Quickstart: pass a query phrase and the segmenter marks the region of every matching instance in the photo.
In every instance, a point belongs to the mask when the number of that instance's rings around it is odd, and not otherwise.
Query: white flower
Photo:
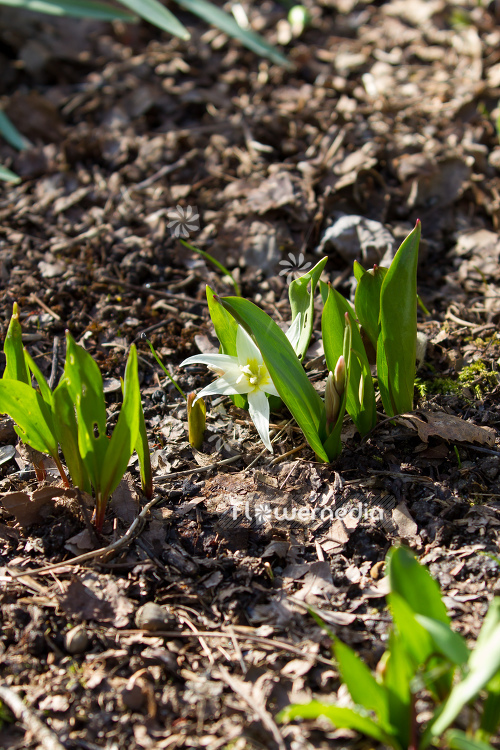
[[[190,357],[183,361],[180,366],[192,364],[205,364],[219,376],[216,380],[201,390],[197,398],[218,394],[224,395],[247,394],[249,414],[264,444],[269,451],[273,452],[269,436],[269,403],[266,394],[279,395],[272,381],[260,351],[250,336],[242,327],[238,326],[236,339],[237,357],[223,354],[201,354]]]

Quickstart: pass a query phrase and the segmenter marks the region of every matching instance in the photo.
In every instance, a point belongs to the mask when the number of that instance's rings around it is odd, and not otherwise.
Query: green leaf
[[[469,658],[470,653],[465,641],[461,635],[451,630],[450,626],[440,621],[422,615],[416,614],[415,619],[427,632],[431,637],[438,651],[455,665],[462,666],[466,664]]]
[[[489,633],[489,637],[484,639],[481,644],[476,646],[469,659],[470,671],[463,680],[454,687],[440,714],[430,728],[431,734],[438,737],[455,719],[466,704],[475,698],[478,694],[496,674],[500,669],[500,623]]]
[[[249,301],[238,297],[221,298],[221,303],[247,331],[253,334],[273,382],[278,392],[303,432],[309,444],[320,460],[328,462],[328,457],[323,448],[318,432],[319,425],[324,409],[322,400],[311,384],[288,339],[275,322],[263,311]]]
[[[124,397],[119,416],[106,452],[106,460],[102,469],[101,483],[103,503],[111,495],[118,485],[126,471],[129,461],[138,439],[139,431],[139,418],[141,407],[141,403],[138,373],[137,353],[135,345],[132,344],[127,362],[124,381]]]
[[[420,667],[425,664],[434,651],[434,645],[431,637],[424,627],[417,622],[414,611],[401,595],[396,592],[391,592],[387,598],[388,604],[398,635],[412,659],[415,667]]]
[[[52,394],[53,400],[54,426],[57,439],[60,445],[74,486],[79,488],[86,492],[91,493],[91,486],[89,476],[80,454],[78,439],[78,427],[76,418],[75,407],[68,390],[65,382],[61,381]]]
[[[388,271],[385,267],[374,267],[373,270],[366,271],[358,281],[355,294],[355,309],[359,322],[363,327],[367,334],[374,348],[376,349],[380,330],[379,318],[380,314],[380,295],[383,281]]]
[[[140,17],[161,29],[184,40],[190,39],[190,33],[178,19],[166,8],[157,0],[120,0],[120,3],[134,12]]]
[[[124,11],[111,5],[93,0],[1,0],[1,4],[32,11],[58,16],[65,16],[79,18],[92,18],[104,21],[120,20],[125,21],[134,21],[135,17]]]
[[[345,365],[345,389],[341,396],[339,412],[333,430],[326,438],[327,426],[326,397],[325,393],[325,412],[320,424],[320,435],[323,440],[323,446],[331,462],[339,456],[342,450],[341,434],[346,408],[347,400],[347,396],[351,374],[352,330],[352,326],[349,319],[344,328],[343,354]]]
[[[93,486],[98,496],[102,493],[102,474],[109,442],[106,433],[106,411],[103,390],[102,377],[97,364],[88,352],[76,343],[67,331],[66,338],[67,346],[65,368],[60,382],[65,383],[72,401],[76,408],[78,427],[78,440],[80,454]]]
[[[43,399],[51,411],[53,408],[53,395],[43,374],[36,363],[26,350],[24,350],[25,361],[36,380],[38,387]]]
[[[3,375],[3,379],[19,381],[31,386],[30,379],[26,364],[25,355],[22,342],[22,330],[19,318],[19,309],[16,301],[13,305],[13,311],[4,344],[4,352],[6,359],[6,366]]]
[[[321,716],[328,718],[336,728],[346,728],[360,732],[397,750],[401,750],[401,747],[396,739],[387,734],[374,720],[364,713],[363,708],[354,709],[325,704],[318,701],[313,701],[304,705],[291,705],[278,714],[277,720],[281,722],[287,722],[297,718],[310,719],[316,719]]]
[[[15,184],[19,184],[21,182],[21,178],[13,172],[7,168],[0,164],[0,180],[11,183]]]
[[[411,411],[413,407],[414,383],[416,368],[417,300],[417,272],[418,252],[421,224],[417,221],[416,226],[400,246],[383,281],[380,294],[380,335],[377,342],[377,358],[378,376],[382,399],[386,413],[390,416]]]
[[[368,668],[355,652],[341,641],[336,639],[333,646],[335,656],[341,677],[348,689],[354,703],[361,705],[366,709],[374,712],[382,724],[386,725],[389,719],[388,712],[388,697],[385,687],[377,682]]]
[[[14,148],[20,150],[24,150],[32,146],[31,142],[20,133],[4,112],[0,108],[0,133],[5,140]],[[2,0],[1,4],[10,4]]]
[[[347,392],[346,408],[361,435],[365,435],[372,429],[376,422],[376,412],[375,397],[370,368],[357,323],[354,318],[352,308],[346,299],[331,287],[329,295],[323,310],[322,321],[322,329],[324,350],[328,369],[333,371],[340,355],[343,354],[343,343],[346,311],[351,322],[352,336],[352,348],[355,355],[351,357],[349,381]],[[362,401],[359,397],[359,388],[362,375],[363,380]]]
[[[300,360],[303,360],[309,346],[313,330],[314,316],[314,298],[316,286],[328,259],[326,256],[322,259],[308,272],[292,282],[289,287],[289,298],[291,307],[292,319],[292,325],[298,315],[302,315],[302,328],[298,344],[295,349]],[[310,283],[310,291],[307,290]]]
[[[412,717],[412,703],[413,699],[410,686],[415,674],[415,670],[404,648],[403,643],[394,630],[390,630],[389,637],[386,664],[385,663],[384,684],[388,694],[389,717],[390,724],[394,727],[400,744],[405,748],[409,746]]]
[[[487,697],[485,701],[481,718],[480,729],[482,735],[492,735],[496,733],[500,723],[500,672],[497,672],[495,676],[490,680],[486,686],[487,693]]]
[[[391,592],[395,592],[403,598],[415,613],[427,616],[449,625],[449,620],[445,606],[442,600],[439,586],[424,566],[420,565],[413,554],[407,547],[392,547],[387,554],[386,560]]]
[[[445,740],[450,750],[493,750],[491,745],[471,737],[459,730],[453,729],[445,733]]]
[[[58,447],[51,413],[40,393],[24,382],[6,379],[1,379],[0,384],[0,413],[8,414],[16,424],[16,431],[22,440],[36,450],[48,454],[54,458],[58,456]]]
[[[500,597],[495,597],[491,603],[478,636],[475,648],[470,658],[470,662],[471,668],[474,668],[478,659],[477,652],[481,653],[486,646],[490,641],[493,633],[498,627],[500,624]]]
[[[232,356],[237,356],[236,339],[238,324],[232,315],[228,313],[220,303],[214,297],[214,293],[207,284],[206,293],[210,316],[217,336],[221,345],[222,353]],[[245,408],[247,404],[246,398],[239,394],[230,397],[235,405],[240,408]]]
[[[359,282],[362,277],[366,272],[362,265],[356,260],[355,259],[353,266],[353,273],[355,277],[356,281],[358,281]]]
[[[234,38],[239,40],[249,49],[257,54],[268,58],[274,62],[287,68],[292,70],[293,66],[289,61],[261,36],[250,30],[243,29],[238,25],[233,17],[226,13],[218,7],[206,0],[176,0],[177,4],[218,28],[225,33]]]
[[[153,495],[153,480],[151,463],[151,459],[143,410],[141,401],[139,396],[139,427],[138,436],[135,448],[139,458],[142,490],[147,499],[151,499]]]

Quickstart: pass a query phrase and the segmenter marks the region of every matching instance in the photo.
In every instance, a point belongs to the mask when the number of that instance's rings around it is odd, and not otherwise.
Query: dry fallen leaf
[[[54,507],[56,498],[66,499],[74,499],[77,495],[76,491],[54,486],[46,486],[31,492],[20,491],[16,492],[6,493],[0,496],[0,501],[7,512],[15,516],[18,523],[23,527],[28,527],[43,520],[45,513],[42,513],[42,509],[46,506]]]
[[[472,442],[491,447],[495,445],[496,432],[493,428],[477,426],[458,417],[442,412],[427,412],[419,411],[402,415],[406,425],[414,427],[417,431],[420,438],[423,442],[428,442],[429,437],[436,436],[451,442]]]

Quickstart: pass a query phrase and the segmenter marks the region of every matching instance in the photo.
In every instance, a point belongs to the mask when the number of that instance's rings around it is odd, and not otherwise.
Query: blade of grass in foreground
[[[131,22],[135,20],[134,16],[118,8],[96,0],[2,0],[1,4],[19,8],[26,10],[34,11],[57,16],[64,16],[78,18],[92,18],[97,20],[108,21],[119,20]]]

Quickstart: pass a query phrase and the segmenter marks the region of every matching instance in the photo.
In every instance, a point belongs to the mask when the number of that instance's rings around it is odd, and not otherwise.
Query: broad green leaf
[[[157,0],[120,0],[120,3],[135,13],[140,17],[161,29],[184,40],[190,39],[190,33],[178,19],[165,7]]]
[[[420,565],[413,554],[408,548],[402,546],[390,548],[386,558],[386,562],[391,592],[397,593],[404,599],[414,612],[434,619],[449,625],[449,620],[445,606],[442,600],[439,586],[424,566]]]
[[[454,729],[445,733],[445,740],[450,750],[493,750],[491,745],[469,736],[460,730]]]
[[[328,370],[333,371],[338,360],[343,351],[343,343],[345,323],[345,315],[347,311],[351,323],[353,356],[351,356],[349,382],[347,393],[346,408],[361,435],[365,435],[372,429],[376,422],[376,412],[375,397],[371,372],[357,324],[351,307],[347,300],[331,287],[329,295],[323,310],[322,321],[322,331],[325,354]],[[363,376],[362,401],[360,401],[360,383]]]
[[[206,293],[210,316],[217,336],[221,345],[222,353],[232,356],[237,356],[236,339],[238,324],[232,315],[225,310],[223,306],[214,298],[214,293],[207,284]],[[231,397],[234,404],[240,408],[245,408],[247,402],[244,396],[237,394]]]
[[[493,632],[497,629],[500,624],[500,597],[495,597],[491,603],[478,636],[475,648],[470,657],[470,664],[471,668],[475,668],[476,664],[476,660],[480,658],[480,657],[476,655],[481,653],[486,644],[490,642]]]
[[[101,478],[109,441],[106,435],[106,412],[101,374],[98,366],[89,353],[76,343],[67,331],[66,338],[67,344],[65,368],[61,381],[65,383],[72,401],[76,408],[78,431],[79,451],[96,493],[102,492]]]
[[[16,425],[16,431],[22,440],[36,450],[50,455],[54,458],[58,456],[58,448],[52,416],[40,393],[25,382],[3,379],[0,382],[0,413],[8,414],[14,421]]]
[[[217,336],[220,342],[223,353],[232,356],[237,356],[236,339],[238,325],[234,317],[214,298],[214,294],[210,287],[206,286],[206,294],[210,316]]]
[[[302,430],[309,444],[320,460],[328,462],[328,457],[323,448],[318,432],[319,425],[324,409],[322,400],[311,384],[290,343],[277,324],[263,311],[249,301],[238,297],[221,298],[221,303],[247,331],[253,334],[277,391]]]
[[[359,282],[362,277],[366,272],[362,265],[356,260],[355,259],[353,266],[353,273],[355,277],[356,281],[358,281]]]
[[[151,499],[153,495],[153,480],[151,463],[151,459],[143,410],[141,401],[140,400],[139,427],[137,442],[135,448],[139,458],[142,490],[147,499]]]
[[[320,276],[327,262],[328,258],[326,257],[321,260],[308,272],[292,282],[289,287],[289,298],[291,307],[292,319],[292,325],[298,315],[302,316],[301,320],[302,326],[297,346],[294,347],[300,360],[303,360],[311,339],[313,329],[314,317],[314,299],[316,286]],[[307,290],[310,283],[310,291]]]
[[[417,286],[416,282],[417,272],[418,252],[421,224],[417,221],[416,226],[400,246],[383,281],[380,296],[380,334],[377,344],[377,367],[379,363],[379,349],[383,350],[386,364],[381,360],[381,369],[378,373],[379,382],[384,408],[389,416],[411,411],[413,407],[414,382],[416,369],[417,299]]]
[[[440,621],[421,615],[417,614],[414,619],[422,626],[423,626],[432,639],[438,651],[455,665],[462,666],[466,664],[469,658],[470,653],[465,641],[461,635],[450,629],[450,626]]]
[[[487,697],[485,701],[481,718],[480,729],[482,735],[494,735],[497,731],[500,724],[500,671],[486,684]]]
[[[409,747],[410,735],[414,710],[413,699],[410,688],[411,682],[415,676],[415,671],[400,639],[394,630],[390,630],[383,682],[387,691],[390,723],[395,729],[398,740],[404,749]]]
[[[424,627],[417,622],[415,617],[415,613],[411,607],[399,593],[393,591],[388,595],[387,600],[394,624],[399,637],[403,643],[405,648],[413,661],[415,668],[423,666],[434,651],[434,645],[431,637]]]
[[[141,405],[136,346],[132,345],[127,362],[124,381],[124,397],[119,416],[106,452],[106,459],[102,469],[100,485],[104,504],[117,487],[127,469],[128,463],[138,440]]]
[[[4,351],[6,358],[6,366],[3,375],[3,379],[19,381],[29,385],[31,383],[26,364],[25,355],[22,342],[22,331],[19,319],[19,309],[17,303],[13,303],[13,311],[4,344]]]
[[[188,395],[187,406],[188,428],[189,444],[196,449],[200,450],[202,446],[206,424],[206,407],[203,397],[196,400],[196,394],[193,392]]]
[[[440,714],[430,728],[431,734],[438,737],[455,719],[466,704],[475,698],[478,694],[496,674],[500,669],[500,623],[495,628],[491,631],[488,638],[482,641],[478,648],[478,644],[470,656],[469,663],[470,671],[463,680],[454,687]]]
[[[215,5],[205,0],[176,0],[177,4],[218,28],[225,33],[234,38],[239,40],[249,49],[257,54],[268,58],[277,64],[289,69],[294,67],[289,61],[261,36],[250,30],[241,28],[236,22],[234,18]]]
[[[349,692],[354,703],[360,705],[376,714],[382,725],[386,725],[389,719],[388,712],[388,699],[385,687],[377,682],[369,669],[355,652],[337,638],[334,642],[333,649],[341,677]]]
[[[86,492],[91,493],[91,486],[89,476],[80,454],[78,439],[78,428],[74,404],[67,389],[66,383],[62,380],[55,389],[52,395],[53,399],[54,427],[57,439],[62,449],[67,467],[74,486],[79,488]]]
[[[380,296],[382,283],[388,271],[385,267],[374,267],[373,270],[366,271],[358,281],[355,294],[355,309],[359,322],[366,332],[374,348],[376,348],[380,330],[379,318],[380,314]]]
[[[4,112],[0,108],[0,135],[14,148],[20,150],[24,150],[32,146],[31,142],[20,133]],[[3,0],[0,4],[10,4]]]
[[[1,4],[26,10],[44,13],[49,15],[64,16],[79,18],[92,18],[104,21],[120,20],[127,21],[134,21],[135,17],[128,13],[120,9],[106,3],[98,2],[98,0],[1,0]]]
[[[21,178],[13,172],[7,168],[0,164],[0,180],[11,183],[15,184],[19,184],[21,182]]]
[[[373,719],[366,715],[361,707],[357,710],[355,709],[325,704],[318,701],[313,701],[304,705],[292,705],[280,712],[276,718],[281,722],[287,722],[297,718],[310,719],[316,719],[321,716],[328,718],[336,728],[345,728],[354,730],[362,733],[397,750],[402,750],[400,745],[396,739],[385,732]]]

